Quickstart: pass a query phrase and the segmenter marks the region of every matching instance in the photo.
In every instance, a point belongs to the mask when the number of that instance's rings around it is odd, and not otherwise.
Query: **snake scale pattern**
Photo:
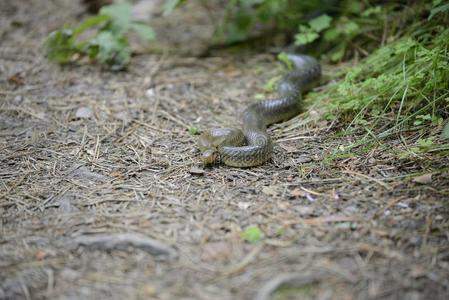
[[[211,165],[219,163],[234,167],[249,167],[261,165],[271,158],[273,150],[273,143],[267,132],[267,127],[271,124],[287,120],[299,114],[301,110],[302,98],[302,93],[307,91],[314,87],[319,81],[321,76],[321,69],[320,65],[316,59],[306,55],[292,54],[288,54],[288,58],[292,63],[292,71],[285,75],[277,85],[278,97],[261,101],[249,105],[244,111],[242,116],[243,126],[243,130],[230,128],[216,128],[204,131],[201,135],[198,141],[198,146],[202,153],[201,156],[202,162],[206,165]]]

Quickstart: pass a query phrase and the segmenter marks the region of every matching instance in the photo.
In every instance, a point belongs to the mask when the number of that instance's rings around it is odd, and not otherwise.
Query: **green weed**
[[[131,55],[127,34],[131,30],[147,41],[154,39],[155,35],[151,27],[139,21],[132,20],[131,15],[131,5],[126,3],[105,6],[101,9],[98,15],[88,18],[76,27],[72,28],[66,25],[60,30],[51,33],[46,42],[48,60],[61,64],[71,63],[79,57],[87,57],[100,63],[108,67],[113,70],[122,70],[128,65]],[[81,35],[89,30],[93,30],[95,33],[81,40]]]
[[[251,227],[247,227],[242,234],[243,239],[251,243],[254,243],[259,241],[263,238],[263,234],[259,227],[255,226],[249,226]]]
[[[190,127],[188,129],[190,135],[197,135],[201,134],[201,130],[198,128],[194,126]]]
[[[357,147],[369,144],[373,141],[379,142],[405,130],[411,130],[429,133],[429,126],[438,128],[442,128],[449,115],[449,64],[448,60],[449,40],[449,29],[443,25],[448,16],[440,13],[434,15],[430,21],[426,18],[417,22],[398,39],[375,51],[364,60],[352,67],[346,69],[346,75],[325,92],[314,94],[312,101],[316,101],[318,106],[325,109],[325,117],[332,120],[338,119],[340,123],[347,124],[345,134],[365,131],[364,137],[348,147],[346,153]],[[410,151],[414,153],[422,153],[436,148],[439,143],[431,143],[426,146],[420,144]]]

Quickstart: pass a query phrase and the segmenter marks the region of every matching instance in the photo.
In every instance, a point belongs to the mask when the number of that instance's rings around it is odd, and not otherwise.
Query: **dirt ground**
[[[238,113],[260,92],[264,83],[278,72],[274,58],[267,54],[213,56],[204,58],[167,54],[147,54],[134,57],[128,71],[116,73],[103,70],[96,65],[60,66],[49,63],[45,58],[43,44],[48,33],[68,21],[74,23],[83,18],[83,7],[75,1],[20,0],[0,2],[0,299],[447,299],[449,292],[449,181],[447,157],[419,156],[402,160],[392,159],[391,151],[403,151],[405,140],[414,138],[408,135],[394,137],[385,145],[374,148],[363,155],[327,160],[326,156],[357,138],[336,138],[337,124],[325,122],[305,126],[301,116],[269,128],[276,145],[273,160],[258,168],[242,169],[223,167],[204,169],[199,165],[196,137],[188,133],[188,127],[204,128],[240,123]],[[258,226],[263,232],[262,240],[255,243],[244,242],[242,232],[250,226]],[[179,26],[165,27],[175,32]]]

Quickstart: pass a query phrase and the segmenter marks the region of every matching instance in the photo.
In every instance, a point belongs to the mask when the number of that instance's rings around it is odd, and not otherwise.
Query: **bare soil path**
[[[401,161],[393,160],[383,148],[373,149],[364,155],[329,161],[324,158],[334,150],[349,143],[349,139],[333,138],[334,124],[321,122],[312,127],[303,125],[301,116],[269,129],[276,143],[274,159],[264,166],[248,169],[218,168],[199,170],[195,138],[187,132],[190,126],[205,127],[239,123],[238,113],[277,71],[274,59],[267,54],[202,58],[150,54],[135,56],[127,72],[113,73],[92,65],[62,67],[49,63],[44,56],[43,44],[48,33],[67,21],[78,22],[83,15],[83,7],[74,1],[0,1],[0,299],[269,299],[268,295],[281,284],[287,287],[276,293],[275,299],[446,299],[449,294],[449,174],[437,170],[448,165],[448,158],[418,157]],[[241,232],[256,224],[265,236],[257,243],[244,242]],[[401,136],[389,146],[401,150]]]

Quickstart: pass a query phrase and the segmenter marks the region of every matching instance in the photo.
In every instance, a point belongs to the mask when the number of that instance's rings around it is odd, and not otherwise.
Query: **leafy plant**
[[[305,45],[310,43],[314,41],[319,37],[319,33],[328,28],[329,28],[332,20],[333,19],[326,14],[324,14],[311,20],[305,25],[299,25],[299,33],[295,35],[295,43],[298,45]]]
[[[131,55],[127,34],[130,31],[134,31],[142,38],[148,41],[154,39],[155,35],[151,27],[139,21],[132,20],[131,15],[131,5],[128,3],[122,3],[102,7],[98,15],[88,18],[76,27],[72,28],[66,25],[60,30],[51,33],[46,41],[48,60],[61,64],[69,63],[81,57],[87,57],[100,63],[108,67],[113,70],[122,70],[128,65]],[[86,34],[87,37],[81,38],[89,29],[95,32],[90,35]]]
[[[367,55],[371,49],[379,45],[373,41],[373,36],[377,36],[382,31],[385,24],[386,15],[390,15],[394,18],[393,5],[375,6],[370,6],[370,2],[344,1],[340,8],[339,13],[332,18],[326,14],[322,14],[310,20],[305,24],[300,24],[298,28],[298,32],[295,36],[295,44],[300,46],[312,44],[320,39],[321,41],[317,48],[316,54],[326,56],[331,62],[337,62],[343,59],[347,53],[349,49],[356,48],[355,50],[362,53],[363,55]],[[366,49],[358,45],[358,43],[363,43]],[[355,40],[360,42],[354,43]]]
[[[298,25],[298,21],[306,14],[311,11],[320,7],[320,1],[273,0],[230,0],[225,7],[225,12],[223,18],[217,28],[217,39],[230,42],[242,41],[248,38],[256,31],[262,32],[266,30],[270,31],[285,32],[290,32]]]

